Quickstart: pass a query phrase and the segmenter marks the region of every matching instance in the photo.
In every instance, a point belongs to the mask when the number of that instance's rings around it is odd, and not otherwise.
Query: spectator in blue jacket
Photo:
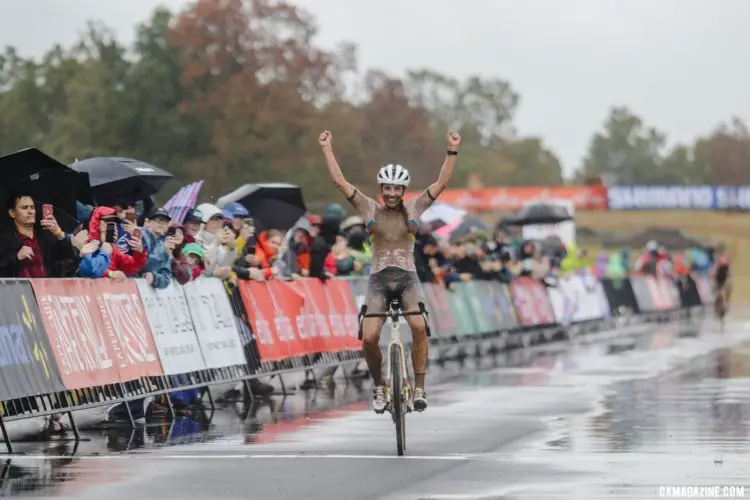
[[[176,240],[170,232],[169,225],[171,218],[167,211],[161,208],[157,208],[145,217],[143,235],[144,245],[148,250],[148,260],[140,275],[145,279],[147,283],[157,289],[162,289],[168,287],[172,278],[172,266],[173,252],[177,244]]]

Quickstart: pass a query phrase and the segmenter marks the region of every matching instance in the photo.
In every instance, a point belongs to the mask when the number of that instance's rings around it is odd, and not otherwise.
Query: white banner
[[[147,319],[153,335],[155,345],[165,374],[170,375],[185,373],[206,369],[206,365],[198,342],[185,295],[180,285],[173,281],[166,289],[156,290],[141,279],[136,281]]]
[[[246,363],[242,344],[228,295],[221,281],[215,278],[202,277],[197,280],[190,282],[183,286],[188,302],[195,330],[206,364],[208,368],[219,368],[242,364]]]
[[[549,287],[547,290],[558,322],[563,325],[568,325],[572,323],[601,319],[609,316],[609,307],[601,285],[593,276],[588,274],[584,275],[577,274],[570,276],[561,277],[555,287]]]
[[[587,273],[584,275],[577,274],[568,278],[568,286],[570,286],[576,299],[576,309],[573,318],[573,322],[581,322],[604,318],[605,312],[602,306],[599,290],[602,286],[593,275]]]

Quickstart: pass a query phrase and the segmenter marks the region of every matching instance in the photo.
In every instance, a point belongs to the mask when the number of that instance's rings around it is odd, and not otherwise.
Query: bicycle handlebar
[[[384,312],[382,313],[367,313],[361,316],[364,318],[379,317],[385,318],[390,317],[395,313],[391,312]],[[418,316],[424,314],[420,311],[414,311],[402,312],[398,311],[394,314],[399,317],[412,316]]]
[[[359,313],[358,324],[358,339],[361,341],[363,337],[362,327],[364,318],[387,318],[413,316],[422,316],[425,322],[426,332],[427,337],[431,337],[431,332],[428,317],[428,313],[423,302],[418,302],[419,311],[410,311],[390,310],[386,312],[376,313],[367,313],[367,305],[362,305]]]

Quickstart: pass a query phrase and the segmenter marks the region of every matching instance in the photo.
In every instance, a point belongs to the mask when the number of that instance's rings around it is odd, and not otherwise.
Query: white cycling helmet
[[[377,176],[378,184],[390,184],[408,187],[410,182],[410,174],[405,168],[397,164],[389,164],[381,168]]]

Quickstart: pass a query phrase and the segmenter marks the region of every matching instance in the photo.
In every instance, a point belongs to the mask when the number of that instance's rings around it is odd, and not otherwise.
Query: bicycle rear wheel
[[[390,357],[392,392],[393,416],[396,429],[397,451],[399,456],[404,455],[406,438],[405,429],[405,406],[403,400],[403,384],[400,347],[396,344],[391,346]]]

